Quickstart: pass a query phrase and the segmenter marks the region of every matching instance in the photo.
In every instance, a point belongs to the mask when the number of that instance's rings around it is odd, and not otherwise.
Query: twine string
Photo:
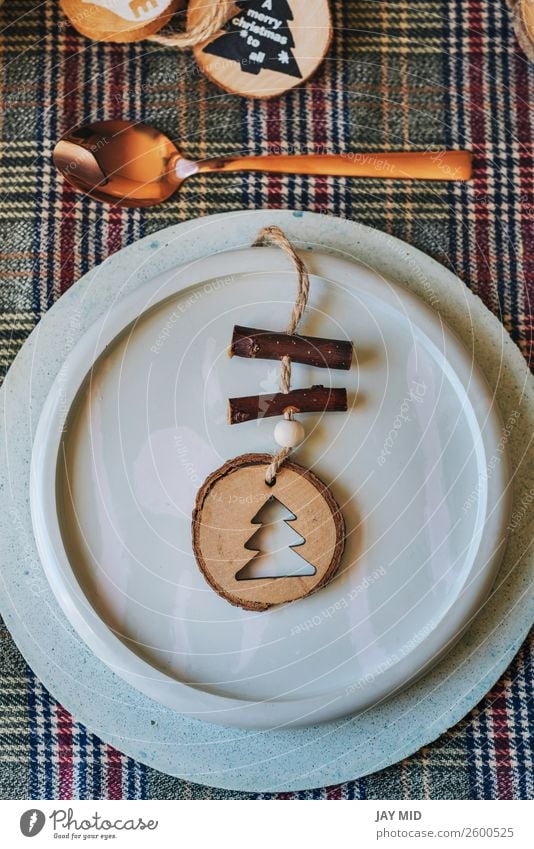
[[[190,27],[184,32],[159,32],[148,39],[165,47],[175,47],[183,49],[192,47],[206,40],[222,29],[228,20],[235,5],[234,0],[212,0],[205,3],[202,19],[195,25]]]
[[[297,294],[288,325],[284,333],[291,335],[295,333],[304,313],[308,300],[310,284],[309,277],[305,264],[296,252],[295,248],[281,229],[276,226],[269,226],[261,229],[255,241],[254,246],[267,243],[279,248],[288,256],[297,274]],[[292,448],[284,447],[275,454],[266,472],[265,481],[270,486],[274,485],[278,471],[291,452]],[[290,393],[291,379],[291,357],[284,355],[281,360],[280,379],[280,391],[285,394]],[[293,420],[293,411],[289,408],[284,414],[285,419]]]

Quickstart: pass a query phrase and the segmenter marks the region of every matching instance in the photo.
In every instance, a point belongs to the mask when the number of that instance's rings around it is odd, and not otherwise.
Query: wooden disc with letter
[[[326,584],[338,568],[344,547],[345,531],[343,516],[328,487],[312,472],[292,462],[285,462],[278,472],[273,487],[266,483],[265,476],[272,457],[266,454],[244,454],[229,461],[209,476],[198,493],[192,521],[193,550],[202,573],[215,591],[233,604],[249,610],[264,610],[273,605],[293,601],[308,595]],[[280,569],[263,577],[251,577],[247,570],[261,554],[260,532],[263,508],[273,501],[285,517],[284,529],[288,536],[287,549],[276,551]]]
[[[328,0],[236,0],[235,11],[222,31],[194,48],[195,57],[202,71],[214,82],[229,92],[253,98],[268,98],[277,96],[307,80],[321,63],[329,47],[332,35],[332,24]],[[205,9],[205,0],[190,0],[187,17],[188,29],[200,22]]]
[[[60,0],[61,8],[77,31],[92,40],[125,43],[141,40],[159,31],[170,19],[175,12],[184,6],[184,0]]]

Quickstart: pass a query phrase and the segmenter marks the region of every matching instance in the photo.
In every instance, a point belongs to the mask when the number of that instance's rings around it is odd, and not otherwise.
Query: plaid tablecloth
[[[454,270],[502,321],[527,358],[530,353],[534,275],[534,69],[517,47],[504,0],[331,0],[336,33],[333,46],[319,73],[305,86],[271,103],[247,101],[223,93],[200,76],[191,57],[146,42],[129,46],[94,44],[77,35],[62,17],[57,1],[9,0],[0,11],[0,138],[3,150],[0,165],[1,356],[4,370],[44,312],[88,269],[134,239],[186,218],[240,208],[287,207],[327,212],[357,220],[405,239]],[[56,176],[50,160],[55,139],[75,124],[111,117],[127,117],[155,124],[175,139],[192,158],[284,148],[305,153],[319,144],[338,151],[468,146],[476,153],[476,177],[472,185],[349,181],[340,179],[264,176],[215,176],[190,182],[171,202],[147,211],[118,211],[78,197]],[[161,774],[127,758],[90,733],[50,696],[22,659],[5,628],[0,631],[0,797],[5,798],[237,798],[243,795],[196,786]],[[460,725],[404,762],[359,781],[307,793],[281,794],[286,798],[533,798],[532,644],[526,644],[497,686]]]

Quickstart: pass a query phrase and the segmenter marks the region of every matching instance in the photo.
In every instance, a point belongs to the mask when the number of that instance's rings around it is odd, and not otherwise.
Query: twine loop
[[[150,36],[150,40],[164,46],[184,49],[192,47],[208,39],[224,27],[230,16],[235,4],[234,0],[212,0],[205,3],[204,12],[201,21],[184,32],[161,32]]]
[[[254,246],[267,243],[279,248],[288,256],[297,274],[297,293],[290,320],[284,333],[291,335],[295,333],[304,313],[308,301],[310,284],[308,272],[304,263],[297,253],[293,245],[281,229],[276,226],[269,226],[261,229],[255,241]],[[266,472],[265,480],[268,486],[275,485],[277,473],[291,452],[292,448],[284,447],[274,455],[271,463]],[[280,391],[285,394],[290,393],[291,379],[291,359],[288,355],[281,358],[280,379]],[[289,408],[284,414],[285,419],[293,420],[293,411]]]

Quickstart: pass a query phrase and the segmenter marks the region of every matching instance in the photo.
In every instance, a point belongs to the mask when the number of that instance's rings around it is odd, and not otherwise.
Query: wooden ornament
[[[166,24],[177,10],[183,8],[185,4],[184,0],[59,0],[62,10],[76,30],[85,36],[94,40],[124,43],[141,40],[157,32]]]
[[[316,386],[306,389],[291,389],[291,361],[343,369],[351,368],[352,342],[296,335],[296,331],[306,309],[310,286],[309,271],[280,227],[262,227],[254,244],[268,242],[280,248],[291,261],[297,276],[297,293],[286,330],[282,333],[235,326],[228,355],[256,359],[280,359],[280,393],[229,399],[229,424],[236,424],[269,415],[284,415],[275,428],[274,438],[280,449],[274,454],[246,454],[229,461],[208,477],[198,493],[192,520],[193,550],[202,573],[216,592],[233,604],[251,610],[265,610],[273,605],[290,602],[304,597],[327,584],[338,568],[344,548],[345,532],[343,516],[330,491],[312,472],[288,460],[292,450],[304,440],[306,430],[294,417],[296,413],[308,411],[328,412],[347,409],[347,390]],[[295,542],[273,543],[273,532],[281,529],[286,537],[292,534]],[[266,518],[273,510],[280,515],[278,523]],[[271,546],[266,552],[261,541]]]
[[[267,454],[245,454],[229,461],[208,477],[198,493],[192,519],[193,550],[202,573],[215,591],[234,605],[251,610],[264,610],[272,606],[305,597],[326,584],[338,568],[344,547],[345,531],[343,516],[328,487],[312,472],[292,462],[286,462],[278,471],[275,484],[271,487],[265,482],[266,471],[273,458]],[[261,552],[256,546],[262,508],[274,498],[278,502],[295,542],[288,545],[287,571],[264,577],[248,577],[247,570]],[[283,565],[283,551],[276,556]]]
[[[529,58],[534,61],[534,0],[506,0],[512,11],[514,28],[519,44]]]
[[[206,41],[194,47],[195,57],[201,69],[209,79],[229,92],[253,98],[269,98],[277,96],[307,80],[319,66],[327,53],[332,37],[332,24],[328,0],[236,0],[235,11],[224,28]],[[188,29],[198,24],[205,8],[205,0],[190,0],[187,17]]]

